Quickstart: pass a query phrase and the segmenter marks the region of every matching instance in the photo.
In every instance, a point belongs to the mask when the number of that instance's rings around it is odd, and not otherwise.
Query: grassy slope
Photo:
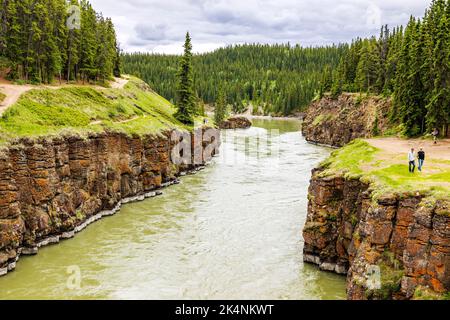
[[[22,96],[17,103],[9,108],[0,119],[0,144],[14,138],[44,136],[63,133],[67,131],[80,134],[91,132],[98,132],[108,129],[119,131],[131,134],[138,134],[157,133],[169,128],[176,128],[189,129],[172,117],[176,109],[168,101],[155,93],[142,81],[133,77],[123,89],[101,89],[75,86],[59,89],[38,89],[29,91]]]
[[[361,140],[356,140],[345,147],[336,151],[322,164],[325,170],[321,175],[328,176],[338,173],[343,173],[350,178],[361,178],[363,181],[372,183],[376,196],[390,192],[399,193],[414,193],[418,192],[438,198],[448,198],[450,194],[450,160],[427,160],[424,172],[413,174],[409,173],[405,155],[394,156],[374,147],[365,141]]]

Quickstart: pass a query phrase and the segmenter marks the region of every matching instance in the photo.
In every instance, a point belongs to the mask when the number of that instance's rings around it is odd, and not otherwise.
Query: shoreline
[[[248,115],[238,115],[245,117],[249,119],[270,120],[276,120],[289,121],[296,120],[301,122],[302,120],[302,118],[298,117],[278,117],[266,116]]]

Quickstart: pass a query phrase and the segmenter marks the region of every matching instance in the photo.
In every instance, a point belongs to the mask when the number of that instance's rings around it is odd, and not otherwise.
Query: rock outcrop
[[[251,127],[252,123],[248,118],[244,117],[233,117],[223,122],[219,125],[220,129],[247,129]]]
[[[349,299],[412,299],[421,291],[429,291],[438,296],[446,294],[450,289],[450,202],[442,200],[433,200],[423,195],[397,195],[375,196],[368,185],[358,179],[345,178],[341,175],[326,177],[321,174],[323,169],[314,170],[309,192],[308,218],[304,230],[305,247],[304,258],[305,262],[317,264],[321,269],[348,275],[348,286],[347,290]]]
[[[389,129],[387,117],[391,102],[389,100],[378,97],[362,97],[358,94],[342,94],[337,99],[327,96],[318,101],[311,104],[304,118],[302,131],[307,141],[314,143],[329,145],[335,147],[341,147],[353,140],[359,138],[368,138],[374,135],[383,134]]]
[[[64,137],[34,141],[23,139],[0,151],[0,276],[15,268],[16,262],[21,254],[35,254],[41,246],[57,242],[61,239],[70,238],[89,224],[104,216],[114,214],[122,203],[153,197],[160,193],[159,189],[177,182],[177,177],[185,171],[201,169],[218,150],[211,145],[218,138],[218,130],[214,130],[214,135],[202,135],[206,130],[198,129],[195,133],[195,137],[204,137],[201,143],[192,143],[192,151],[197,151],[195,162],[178,164],[172,160],[172,148],[182,140],[168,132],[161,135],[136,136],[132,137],[118,133],[105,133],[93,134],[87,138],[73,137]]]

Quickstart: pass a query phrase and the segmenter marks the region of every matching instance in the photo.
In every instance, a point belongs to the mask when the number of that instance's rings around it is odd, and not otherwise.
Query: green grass
[[[59,134],[66,131],[75,132],[80,134],[88,132],[97,132],[107,130],[112,130],[132,134],[141,134],[158,133],[169,128],[192,129],[183,125],[174,118],[175,108],[172,104],[154,92],[141,80],[132,78],[123,89],[98,88],[82,86],[72,86],[59,89],[34,89],[21,96],[18,102],[6,110],[0,120],[0,143],[4,143],[14,138],[43,136]]]
[[[399,157],[392,157],[392,155],[383,156],[383,151],[372,146],[369,143],[362,140],[356,140],[345,147],[334,152],[327,160],[322,163],[324,170],[321,174],[324,177],[342,174],[347,178],[354,179],[360,179],[365,182],[371,184],[374,194],[395,193],[402,193],[402,194],[419,192],[425,195],[433,195],[437,198],[447,198],[450,193],[450,161],[446,160],[426,160],[423,172],[417,171],[413,174],[409,172],[408,165],[404,159],[406,155],[399,155]]]
[[[375,154],[380,151],[366,142],[361,140],[356,140],[347,145],[347,146],[332,153],[330,157],[322,163],[322,166],[326,168],[324,174],[329,175],[335,172],[343,172],[349,175],[354,176],[357,178],[363,174],[362,165],[373,161]]]
[[[0,103],[2,103],[6,97],[6,95],[1,92],[0,93]]]

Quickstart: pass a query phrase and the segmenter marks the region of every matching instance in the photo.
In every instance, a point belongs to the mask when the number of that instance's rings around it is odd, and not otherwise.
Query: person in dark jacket
[[[422,147],[418,153],[418,169],[421,173],[424,164],[425,158],[425,153]]]

